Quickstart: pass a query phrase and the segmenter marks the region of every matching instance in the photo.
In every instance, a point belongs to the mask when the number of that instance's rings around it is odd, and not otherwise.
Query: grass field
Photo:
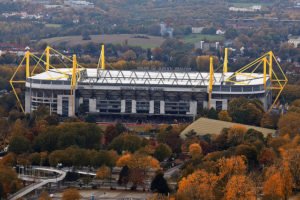
[[[126,43],[126,41],[129,46],[138,46],[146,49],[147,48],[151,48],[158,47],[163,43],[165,39],[161,37],[150,36],[142,35],[146,37],[136,37],[138,36],[142,36],[139,34],[114,34],[110,35],[91,35],[91,40],[82,40],[82,36],[72,36],[58,37],[43,39],[39,42],[45,42],[53,46],[57,45],[61,43],[65,43],[68,45],[72,46],[80,44],[86,44],[91,42],[95,43],[116,44],[122,44]]]
[[[183,39],[184,42],[193,44],[202,40],[211,42],[218,41],[223,41],[224,39],[224,37],[219,35],[213,35],[197,34],[190,34],[192,35],[185,36]]]

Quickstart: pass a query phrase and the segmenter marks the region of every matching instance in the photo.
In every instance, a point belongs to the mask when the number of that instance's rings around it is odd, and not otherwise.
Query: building
[[[229,7],[229,11],[238,12],[254,12],[261,11],[262,7],[261,5],[253,5],[255,6],[245,7]]]
[[[49,50],[46,49],[45,71],[37,74],[30,72],[30,53],[27,52],[23,61],[26,65],[25,94],[25,110],[23,104],[17,99],[22,110],[28,114],[35,110],[40,106],[45,106],[49,108],[51,113],[56,113],[62,116],[74,116],[88,113],[103,117],[114,117],[118,119],[121,117],[127,119],[146,117],[152,119],[181,118],[194,119],[203,108],[214,108],[219,111],[226,110],[231,99],[239,97],[254,98],[260,100],[266,110],[272,107],[277,100],[287,81],[285,74],[278,74],[271,79],[270,75],[275,74],[274,67],[279,65],[274,61],[275,57],[272,52],[268,52],[258,59],[236,72],[228,72],[228,50],[225,49],[223,72],[214,72],[213,61],[213,57],[210,58],[210,72],[184,71],[166,71],[118,70],[109,70],[105,69],[105,62],[104,53],[101,53],[101,68],[85,68],[78,64],[74,54],[72,62],[73,68],[57,68],[51,67]],[[20,83],[20,80],[15,80],[15,76],[19,68],[10,80],[14,89],[14,82]],[[280,90],[274,100],[272,97],[272,90]],[[263,66],[263,73],[258,69]],[[104,48],[100,52],[104,52]]]
[[[72,70],[68,69],[50,69],[50,70],[28,78],[26,82],[26,89],[25,110],[28,114],[42,105],[48,106],[52,113],[56,113],[63,116],[72,116],[80,112],[97,113],[107,115],[151,115],[166,116],[170,115],[179,116],[195,117],[199,108],[208,108],[208,99],[209,73],[191,72],[128,71],[124,70],[99,70],[97,74],[97,69],[84,69],[77,73],[80,78],[72,95],[70,92],[70,86]],[[214,73],[215,80],[212,92],[211,106],[219,110],[226,110],[230,99],[241,96],[260,99],[264,104],[265,109],[271,106],[272,100],[270,91],[264,89],[263,74],[252,74],[257,77],[252,80],[243,75],[237,76],[236,80],[242,82],[247,81],[248,85],[234,84],[228,84],[224,81],[234,74],[231,72],[226,73]]]
[[[289,38],[288,43],[291,44],[293,44],[294,48],[298,48],[300,44],[300,36],[292,36],[290,37]]]
[[[201,34],[204,28],[205,27],[192,27],[192,33],[195,34]]]

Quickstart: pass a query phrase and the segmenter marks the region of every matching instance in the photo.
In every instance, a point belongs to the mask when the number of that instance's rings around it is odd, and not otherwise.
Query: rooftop
[[[220,134],[223,129],[225,128],[229,128],[236,125],[240,125],[245,127],[248,129],[254,129],[260,132],[262,132],[263,135],[266,136],[271,133],[271,134],[275,134],[276,130],[253,126],[223,121],[205,118],[200,118],[191,124],[182,131],[181,136],[181,137],[185,137],[185,135],[189,132],[193,130],[198,134],[196,135],[216,134]]]
[[[132,85],[165,85],[188,86],[207,86],[209,83],[209,72],[178,72],[164,71],[166,72],[158,71],[150,71],[108,70],[100,70],[97,77],[97,69],[93,68],[88,68],[86,69],[80,69],[81,79],[80,77],[79,83],[89,83],[108,84],[123,85],[121,84]],[[49,71],[38,74],[29,78],[35,80],[55,80],[66,81],[70,80],[72,73],[72,68],[60,68],[58,69],[50,69]],[[250,74],[248,73],[242,73],[236,76],[236,81],[233,85],[263,85],[263,74],[255,73]],[[223,85],[225,80],[234,74],[233,72],[224,73],[214,73],[214,85]]]

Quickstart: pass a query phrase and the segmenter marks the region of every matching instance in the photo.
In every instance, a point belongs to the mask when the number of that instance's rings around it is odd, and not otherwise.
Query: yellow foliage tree
[[[133,169],[145,169],[149,168],[158,169],[160,168],[159,162],[154,158],[152,156],[140,154],[129,154],[129,153],[120,157],[117,162],[117,166],[122,167],[126,165],[130,168]]]
[[[179,183],[178,185],[177,198],[175,199],[182,200],[215,200],[214,189],[217,183],[218,179],[217,175],[216,175],[212,173],[207,173],[207,172],[203,170],[199,170],[182,179]]]
[[[232,120],[232,119],[229,114],[226,110],[223,110],[219,112],[218,115],[218,119],[224,121],[231,122]]]
[[[229,180],[226,186],[224,198],[224,200],[255,200],[256,198],[256,194],[255,187],[252,181],[247,176],[243,175],[233,175]]]

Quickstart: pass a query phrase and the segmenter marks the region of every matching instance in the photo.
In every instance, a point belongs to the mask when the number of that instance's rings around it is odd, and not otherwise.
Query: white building
[[[291,36],[288,41],[289,44],[293,44],[293,45],[296,49],[300,44],[300,36]]]
[[[255,6],[247,7],[229,7],[229,11],[238,12],[254,12],[259,11],[263,8],[262,7],[261,5],[253,5]]]

